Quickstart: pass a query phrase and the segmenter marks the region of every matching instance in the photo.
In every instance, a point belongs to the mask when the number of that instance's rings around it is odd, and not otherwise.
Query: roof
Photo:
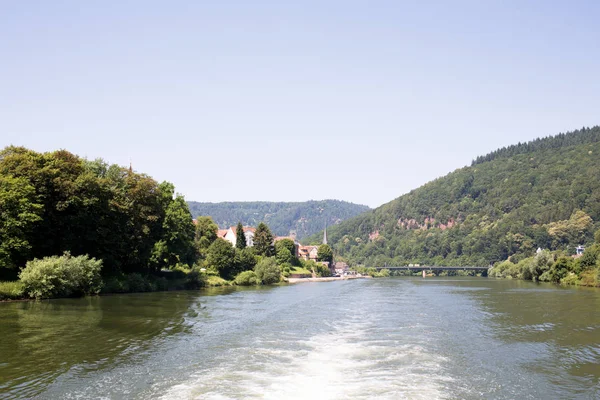
[[[257,228],[246,226],[244,226],[243,229],[244,233],[249,232],[255,233],[256,229]],[[230,228],[234,234],[237,234],[237,226],[233,226]]]
[[[228,231],[227,229],[219,229],[217,232],[217,237],[222,238],[224,238],[226,235]]]

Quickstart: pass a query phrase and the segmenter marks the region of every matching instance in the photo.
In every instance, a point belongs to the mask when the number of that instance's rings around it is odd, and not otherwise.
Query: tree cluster
[[[167,182],[158,183],[150,177],[116,165],[110,165],[102,160],[89,161],[63,150],[45,153],[40,153],[21,147],[7,147],[0,152],[0,278],[13,279],[27,261],[70,252],[73,256],[88,255],[103,262],[103,275],[135,272],[150,273],[178,263],[191,264],[195,262],[197,255],[194,243],[194,228],[188,207],[182,196],[175,195],[173,185]]]

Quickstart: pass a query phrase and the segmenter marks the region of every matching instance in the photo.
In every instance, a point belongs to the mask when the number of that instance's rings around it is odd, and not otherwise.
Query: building
[[[349,271],[349,267],[346,262],[337,261],[334,266],[334,270],[335,274],[338,274],[342,276],[348,273]]]
[[[585,247],[580,245],[576,248],[576,255],[579,256],[583,255],[584,251],[585,251]]]
[[[318,246],[299,246],[298,249],[298,257],[303,259],[307,261],[310,260],[317,261],[318,251]]]
[[[228,241],[235,247],[237,240],[237,226],[233,226],[227,229],[225,234],[223,238]],[[254,236],[256,229],[252,227],[245,226],[243,227],[244,233],[246,240],[246,244],[249,248],[253,246],[253,242]],[[220,229],[218,232],[218,237],[220,237],[221,231]]]

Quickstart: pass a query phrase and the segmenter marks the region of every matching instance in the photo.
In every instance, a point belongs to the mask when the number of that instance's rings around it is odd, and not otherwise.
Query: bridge
[[[421,271],[469,271],[487,271],[489,268],[489,266],[484,267],[478,266],[451,267],[445,266],[388,266],[386,265],[381,267],[374,267],[378,270],[384,269],[393,270]]]

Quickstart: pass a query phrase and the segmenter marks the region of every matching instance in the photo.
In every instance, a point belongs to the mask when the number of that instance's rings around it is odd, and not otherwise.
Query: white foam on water
[[[443,375],[445,358],[428,350],[427,346],[404,336],[370,339],[374,333],[369,323],[354,319],[348,322],[333,326],[329,330],[306,339],[302,338],[255,341],[249,347],[230,349],[216,368],[197,371],[188,382],[171,387],[164,395],[162,399],[212,399],[216,400],[250,398],[273,399],[359,399],[363,398],[392,399],[434,399],[446,397],[444,388],[452,378]]]

